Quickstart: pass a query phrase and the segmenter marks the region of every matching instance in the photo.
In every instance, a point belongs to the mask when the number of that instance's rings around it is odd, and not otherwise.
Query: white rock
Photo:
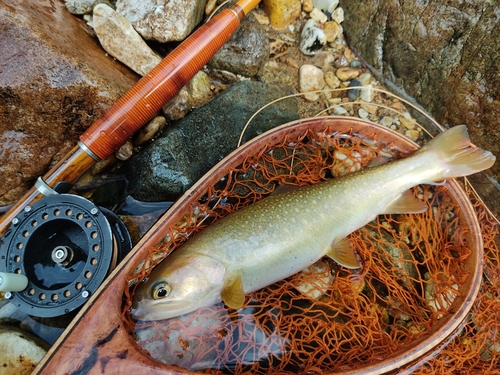
[[[322,70],[313,65],[305,64],[300,67],[299,72],[299,80],[300,92],[305,93],[310,92],[308,91],[322,90],[325,85],[324,74]],[[304,95],[305,99],[311,101],[316,101],[319,97],[319,93],[309,93]]]
[[[161,58],[153,52],[142,38],[133,28],[129,21],[108,6],[103,4],[99,4],[94,9],[93,22],[95,31],[103,48],[112,56],[136,72],[141,75],[145,75],[161,61]]]
[[[347,110],[343,107],[342,106],[338,106],[333,109],[335,115],[347,115],[349,114]]]
[[[332,14],[333,12],[337,7],[339,3],[339,0],[313,0],[313,6],[316,8],[325,12],[326,11]]]
[[[332,16],[332,20],[333,20],[339,24],[341,24],[344,20],[344,13],[343,8],[337,8],[333,11]]]
[[[361,108],[358,110],[358,114],[360,118],[364,119],[368,118],[369,113],[368,113],[365,109]]]
[[[379,123],[384,126],[388,127],[393,124],[394,120],[393,118],[386,116],[384,116],[380,121]]]
[[[95,0],[65,0],[65,5],[68,11],[73,14],[79,15],[88,14],[92,13],[92,7]]]
[[[373,86],[371,84],[363,86],[364,87],[360,89],[360,99],[361,99],[366,102],[371,102],[373,98],[373,90],[371,89]]]
[[[327,37],[325,33],[318,22],[313,19],[309,19],[305,24],[302,31],[301,36],[300,44],[299,45],[301,52],[307,55],[313,55],[327,43]]]
[[[367,72],[362,74],[357,78],[361,85],[366,85],[370,84],[372,77],[373,76],[369,73]]]
[[[26,332],[8,326],[0,325],[0,373],[3,375],[27,375],[31,373],[34,368],[46,353],[46,351],[40,344],[35,337]]]
[[[328,20],[328,18],[325,13],[324,13],[320,10],[316,8],[313,8],[309,15],[310,15],[311,19],[313,19],[318,22],[322,24],[325,24]]]
[[[203,16],[206,3],[207,0],[118,0],[116,4],[117,12],[126,17],[132,24],[137,32],[143,36],[146,40],[156,40],[163,43],[171,41],[183,41],[200,22]]]

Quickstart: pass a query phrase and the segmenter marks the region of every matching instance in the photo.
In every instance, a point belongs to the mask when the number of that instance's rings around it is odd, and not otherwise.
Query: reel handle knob
[[[0,272],[0,291],[5,292],[18,292],[22,291],[27,288],[28,283],[28,279],[25,275],[21,274],[11,273]]]

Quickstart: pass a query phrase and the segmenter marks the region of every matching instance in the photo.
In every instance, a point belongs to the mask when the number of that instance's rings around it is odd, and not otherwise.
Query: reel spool
[[[102,283],[108,274],[129,251],[132,247],[130,236],[123,222],[113,213],[107,209],[98,207],[86,199],[73,194],[57,194],[47,196],[30,206],[13,219],[9,229],[1,240],[0,252],[1,256],[0,271],[4,271],[3,278],[9,282],[9,275],[13,277],[24,275],[28,278],[27,286],[19,291],[11,290],[4,294],[15,306],[30,315],[41,317],[56,317],[70,312],[82,306]]]

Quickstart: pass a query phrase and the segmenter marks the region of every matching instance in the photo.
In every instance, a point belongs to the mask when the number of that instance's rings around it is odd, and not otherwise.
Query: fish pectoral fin
[[[362,265],[359,259],[350,242],[348,238],[344,238],[340,240],[333,242],[327,251],[326,255],[336,262],[343,266],[347,268],[354,269],[361,268]]]
[[[425,212],[428,208],[426,204],[415,197],[412,192],[408,190],[401,194],[386,207],[381,214],[392,214],[413,213],[411,214],[421,213]]]
[[[237,309],[243,306],[245,299],[245,294],[243,288],[241,275],[238,275],[235,279],[230,282],[226,283],[226,284],[221,292],[221,297],[223,302],[230,308]]]

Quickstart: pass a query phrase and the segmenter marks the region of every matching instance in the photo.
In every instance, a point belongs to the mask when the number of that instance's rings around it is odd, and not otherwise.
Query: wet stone
[[[267,34],[262,26],[251,12],[244,18],[236,31],[218,52],[213,56],[208,65],[209,69],[225,70],[248,77],[252,77],[256,75],[261,67],[268,59],[270,50],[269,41]]]
[[[146,149],[126,162],[126,174],[129,181],[129,193],[137,199],[147,201],[162,201],[182,194],[214,165],[236,148],[242,130],[250,116],[258,109],[269,102],[283,96],[291,94],[290,88],[283,86],[269,85],[253,81],[243,81],[232,86],[204,106],[193,111]],[[298,118],[296,99],[290,98],[264,110],[253,120],[244,135],[243,142],[274,127]]]
[[[0,2],[0,29],[2,33],[0,40],[0,141],[4,151],[0,154],[0,173],[2,180],[0,191],[0,206],[15,202],[30,188],[37,177],[46,173],[48,169],[75,145],[80,134],[84,131],[127,90],[137,81],[138,77],[126,67],[105,54],[101,47],[91,35],[83,21],[69,15],[62,2],[37,1],[16,3],[15,7],[8,6],[8,2]]]
[[[358,97],[360,93],[360,89],[358,88],[353,88],[348,90],[348,97],[351,101],[355,101]],[[354,79],[350,82],[349,87],[353,87],[360,86],[361,84],[358,80]]]

